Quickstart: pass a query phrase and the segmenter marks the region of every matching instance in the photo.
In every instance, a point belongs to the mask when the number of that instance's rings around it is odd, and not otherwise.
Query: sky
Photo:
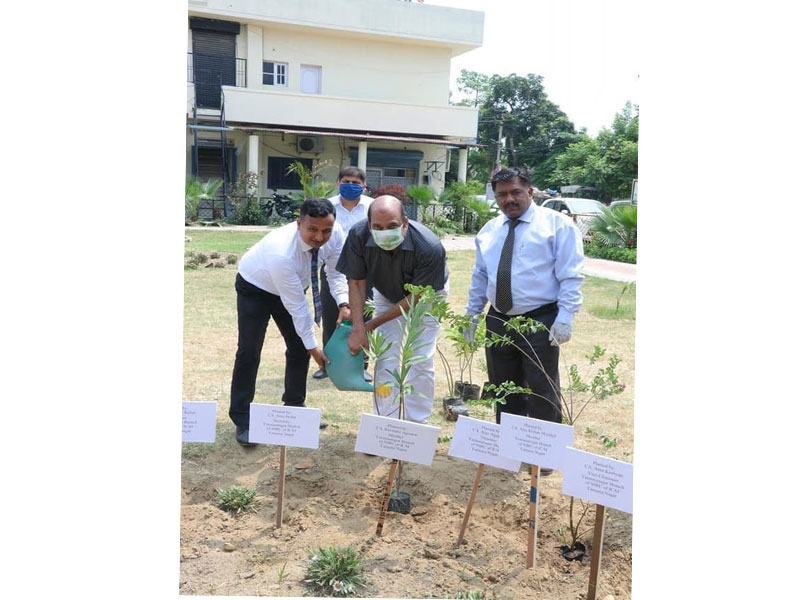
[[[532,73],[542,76],[546,93],[568,116],[578,129],[585,126],[590,135],[595,135],[601,128],[610,126],[616,113],[621,111],[627,100],[638,104],[639,55],[636,51],[637,11],[633,2],[612,2],[605,0],[426,0],[425,4],[484,11],[484,34],[482,47],[453,58],[451,62],[451,88],[454,99],[460,98],[456,81],[462,69],[505,76],[514,73],[523,76]]]

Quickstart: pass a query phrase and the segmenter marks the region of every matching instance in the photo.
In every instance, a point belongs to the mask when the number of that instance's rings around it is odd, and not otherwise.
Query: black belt
[[[494,314],[499,315],[505,317],[520,316],[529,317],[533,317],[550,312],[558,309],[558,302],[553,302],[541,306],[537,308],[527,312],[520,315],[509,315],[502,313],[498,312],[492,305],[489,312],[494,312]]]

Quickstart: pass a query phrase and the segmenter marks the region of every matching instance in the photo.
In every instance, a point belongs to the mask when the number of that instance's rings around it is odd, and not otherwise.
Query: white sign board
[[[548,468],[563,470],[564,449],[573,443],[573,427],[547,421],[506,413],[501,413],[500,455],[517,459],[533,465]]]
[[[500,425],[463,416],[460,416],[456,422],[454,434],[447,455],[515,472],[520,470],[520,461],[501,456],[499,451],[500,431]]]
[[[296,407],[251,403],[250,411],[249,442],[256,443],[315,449],[319,449],[319,428],[321,417],[321,408]]]
[[[198,442],[213,443],[215,440],[217,402],[192,402],[186,401],[182,403],[182,442]]]
[[[433,426],[408,422],[386,417],[362,413],[355,449],[355,451],[429,466],[432,464],[440,428]]]
[[[632,513],[633,496],[632,492],[633,474],[633,468],[632,464],[574,449],[570,447],[566,449],[564,475],[562,491],[565,494],[628,513]]]

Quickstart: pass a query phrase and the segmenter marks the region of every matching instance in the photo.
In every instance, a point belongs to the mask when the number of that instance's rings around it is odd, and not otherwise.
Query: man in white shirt
[[[541,364],[536,364],[511,345],[495,345],[486,349],[488,375],[491,383],[498,385],[506,381],[529,387],[534,394],[509,396],[505,405],[498,404],[496,418],[499,424],[501,411],[561,423],[558,362],[559,346],[570,339],[574,315],[583,303],[581,294],[583,250],[581,233],[570,218],[558,212],[538,206],[532,200],[534,191],[527,172],[522,168],[503,168],[492,177],[491,183],[498,206],[503,214],[489,221],[476,236],[476,262],[472,275],[466,315],[481,314],[488,300],[491,305],[486,316],[487,332],[511,336],[516,344]],[[528,334],[509,332],[504,323],[514,315],[524,315],[544,324],[547,330]]]
[[[361,168],[354,166],[349,166],[341,169],[337,183],[339,194],[329,198],[336,211],[336,221],[342,229],[346,238],[350,229],[354,224],[367,218],[367,210],[374,199],[364,193],[366,186],[366,175]],[[322,322],[322,338],[324,348],[337,325],[337,306],[334,298],[330,292],[325,269],[321,269],[320,274],[323,313]],[[326,372],[322,367],[313,374],[314,379],[322,379],[328,376]],[[365,379],[372,380],[366,370],[367,366],[365,362]],[[372,297],[370,285],[368,297]]]
[[[315,341],[314,324],[321,320],[321,305],[317,274],[317,262],[326,262],[331,291],[339,305],[338,320],[350,319],[347,279],[335,269],[345,238],[341,228],[336,221],[335,209],[328,199],[311,197],[302,204],[297,222],[288,224],[269,233],[245,253],[239,263],[235,286],[237,294],[238,346],[231,384],[231,401],[229,415],[236,426],[236,440],[244,446],[249,444],[249,408],[253,399],[263,343],[270,318],[274,320],[286,344],[286,360],[282,401],[286,406],[304,406],[310,357],[322,368],[328,360]],[[313,319],[304,292],[311,285],[314,299]]]

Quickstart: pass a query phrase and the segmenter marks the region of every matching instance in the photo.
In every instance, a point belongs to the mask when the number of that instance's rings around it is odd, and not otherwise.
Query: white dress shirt
[[[342,228],[346,238],[349,231],[354,224],[362,220],[367,218],[367,210],[374,199],[366,195],[362,194],[358,203],[352,210],[347,209],[341,202],[341,197],[338,195],[328,198],[333,204],[336,211],[336,221]]]
[[[297,222],[292,222],[269,233],[246,252],[239,262],[238,272],[246,281],[267,292],[279,296],[283,305],[292,316],[295,329],[307,349],[317,348],[313,327],[314,323],[305,293],[311,282],[311,247],[300,238]],[[348,302],[348,289],[346,277],[334,269],[346,238],[340,226],[335,222],[331,237],[318,251],[318,261],[323,261],[331,292],[338,304]]]
[[[515,229],[514,246],[511,270],[511,286],[513,306],[506,314],[519,315],[556,301],[559,309],[556,322],[571,324],[574,314],[579,310],[582,303],[581,285],[583,277],[580,273],[583,263],[582,235],[570,218],[560,213],[532,204],[521,217]],[[473,270],[466,313],[470,315],[481,313],[488,300],[494,306],[496,299],[497,270],[503,246],[508,233],[507,216],[501,214],[484,225],[475,238],[476,252],[476,263]]]

